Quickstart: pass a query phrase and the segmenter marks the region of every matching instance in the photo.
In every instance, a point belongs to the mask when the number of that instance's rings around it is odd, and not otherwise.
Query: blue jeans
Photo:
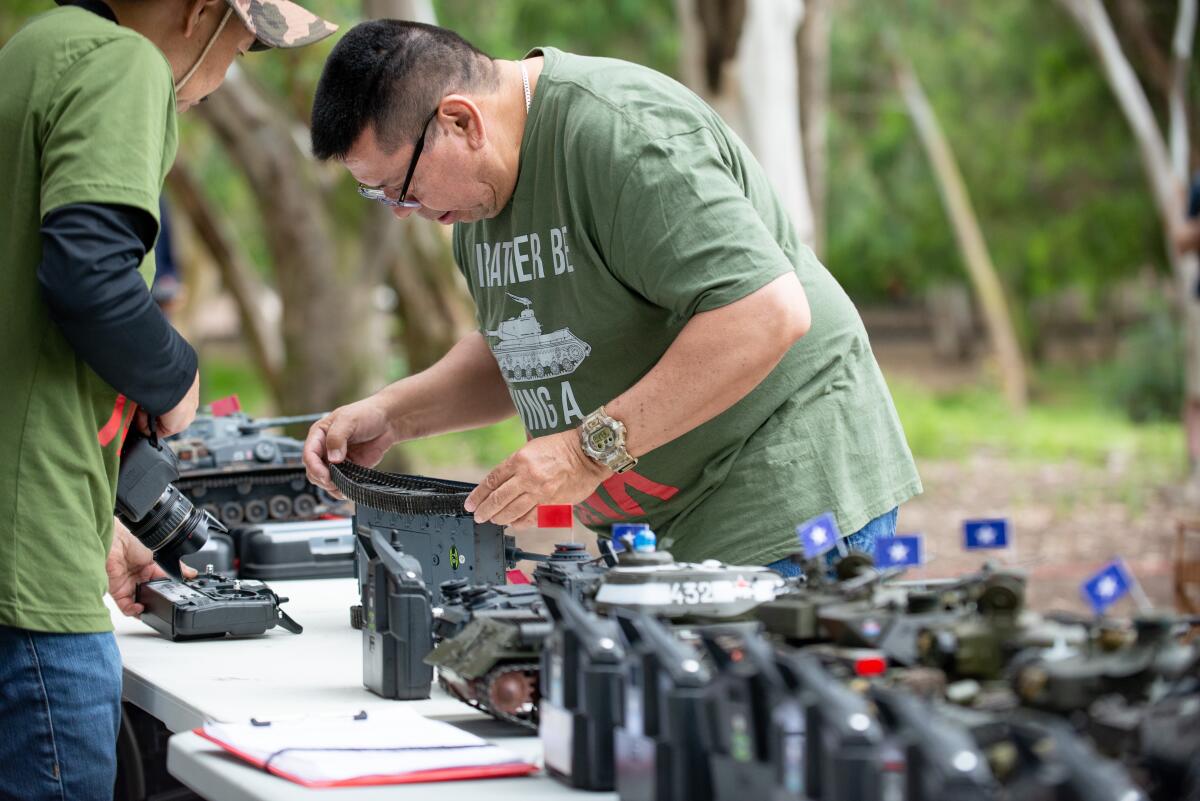
[[[842,539],[838,547],[825,553],[826,563],[830,568],[843,552],[854,550],[860,551],[873,555],[876,539],[887,539],[895,536],[898,512],[898,507],[870,521],[860,530]],[[785,577],[794,577],[802,575],[801,567],[787,558],[766,565]]]
[[[107,801],[112,798],[116,771],[116,743],[121,717],[121,693],[122,677],[120,656],[113,633],[68,634],[35,632],[0,625],[0,753],[0,800],[41,801]]]

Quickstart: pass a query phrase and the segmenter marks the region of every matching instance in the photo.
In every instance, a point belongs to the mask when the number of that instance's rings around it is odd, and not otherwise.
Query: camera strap
[[[469,483],[377,471],[348,461],[329,465],[332,481],[342,495],[353,502],[378,510],[396,514],[460,516],[467,515],[464,506],[465,500],[476,485]]]

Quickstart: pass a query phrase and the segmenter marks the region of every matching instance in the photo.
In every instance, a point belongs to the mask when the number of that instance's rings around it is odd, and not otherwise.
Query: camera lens
[[[206,511],[198,509],[171,483],[179,478],[178,463],[172,451],[161,446],[156,439],[148,439],[135,432],[122,452],[117,485],[115,511],[118,518],[141,542],[153,552],[155,561],[172,577],[181,579],[180,558],[200,550],[207,541],[210,529],[224,532],[225,528]]]
[[[205,511],[199,510],[172,484],[168,484],[151,510],[139,521],[132,521],[119,514],[120,519],[141,542],[154,553],[155,561],[170,575],[177,579],[181,578],[180,559],[201,549],[208,539],[210,528],[221,530],[221,525]]]

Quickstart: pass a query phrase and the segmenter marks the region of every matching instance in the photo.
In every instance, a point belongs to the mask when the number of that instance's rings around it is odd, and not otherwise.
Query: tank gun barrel
[[[245,433],[257,431],[264,429],[303,423],[312,423],[323,418],[328,413],[315,413],[311,414],[258,419],[239,424],[239,430]]]

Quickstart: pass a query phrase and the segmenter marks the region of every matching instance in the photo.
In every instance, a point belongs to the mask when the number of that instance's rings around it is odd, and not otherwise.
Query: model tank
[[[443,583],[443,593],[450,589],[434,631],[446,635],[425,658],[426,663],[437,667],[439,683],[448,694],[496,718],[531,728],[537,727],[539,657],[542,644],[551,631],[552,623],[541,597],[532,585],[450,587]]]
[[[510,297],[525,307],[517,317],[502,321],[496,330],[486,332],[488,336],[498,338],[499,342],[491,347],[503,374],[510,381],[532,381],[568,375],[580,365],[590,352],[591,347],[565,328],[543,334],[541,325],[536,318],[529,299],[507,293]]]
[[[696,563],[678,563],[667,551],[627,551],[619,554],[619,563],[603,575],[594,596],[594,606],[599,613],[607,614],[616,608],[634,609],[676,622],[703,622],[736,618],[747,615],[756,607],[772,600],[785,584],[784,579],[777,573],[765,567],[728,565],[712,560]]]
[[[1200,656],[1200,645],[1185,641],[1192,621],[1167,614],[1146,613],[1133,620],[1130,628],[1117,627],[1106,621],[1093,636],[1087,646],[1072,655],[1056,659],[1036,658],[1016,666],[1011,678],[1013,689],[1026,706],[1068,715],[1087,708],[1095,701],[1106,696],[1120,696],[1131,702],[1144,702],[1157,693],[1163,683],[1179,679]]]
[[[180,479],[174,483],[196,506],[207,511],[230,528],[246,524],[307,520],[326,513],[346,514],[348,505],[308,482],[302,460],[302,441],[290,437],[267,433],[267,429],[297,423],[312,422],[324,416],[319,414],[290,417],[255,419],[241,412],[225,415],[199,414],[186,430],[167,440],[179,459]]]
[[[543,642],[552,630],[551,616],[539,591],[548,585],[583,603],[591,599],[597,585],[618,559],[606,542],[601,546],[602,557],[593,558],[580,543],[558,543],[551,554],[529,553],[513,547],[508,557],[514,561],[529,559],[539,563],[533,575],[534,584],[469,586],[463,579],[442,582],[443,605],[433,627],[439,643],[425,660],[438,668],[439,683],[451,695],[499,719],[535,729],[538,723],[540,654]]]

